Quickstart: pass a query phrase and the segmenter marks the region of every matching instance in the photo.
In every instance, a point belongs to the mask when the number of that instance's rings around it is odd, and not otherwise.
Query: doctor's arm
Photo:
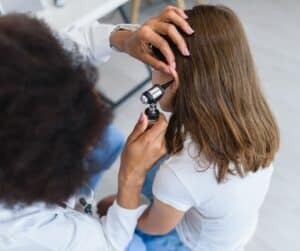
[[[121,156],[121,164],[118,179],[118,192],[116,201],[113,204],[108,210],[107,215],[101,218],[102,227],[108,243],[115,248],[112,250],[124,250],[132,238],[138,219],[146,208],[146,205],[140,205],[140,195],[146,174],[154,163],[163,155],[166,153],[165,139],[164,137],[167,126],[167,120],[161,115],[157,123],[155,123],[149,130],[147,116],[143,114],[131,134],[128,138],[125,147]]]
[[[175,58],[173,53],[167,42],[162,36],[168,36],[178,47],[183,55],[189,56],[189,52],[186,44],[178,29],[182,30],[188,34],[192,34],[193,31],[187,22],[185,12],[177,7],[167,6],[160,15],[153,17],[148,20],[135,31],[122,30],[114,31],[115,26],[111,25],[101,24],[97,22],[84,27],[76,28],[76,27],[69,31],[70,37],[80,46],[85,47],[95,61],[102,62],[107,60],[111,52],[110,45],[122,52],[124,52],[137,59],[145,63],[150,65],[154,68],[162,71],[169,72],[170,67],[175,68]],[[153,57],[149,44],[153,45],[159,49],[167,59],[168,64],[160,61]]]

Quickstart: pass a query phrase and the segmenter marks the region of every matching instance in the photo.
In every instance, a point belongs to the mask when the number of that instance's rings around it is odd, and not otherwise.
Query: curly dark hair
[[[21,14],[13,14],[0,17],[0,143],[0,200],[8,205],[12,205],[19,202],[29,204],[39,201],[50,203],[62,202],[70,197],[89,177],[83,161],[89,147],[94,145],[111,119],[111,113],[101,100],[94,87],[96,73],[95,68],[89,67],[82,63],[75,63],[72,54],[64,49],[61,43],[48,26],[40,20]]]

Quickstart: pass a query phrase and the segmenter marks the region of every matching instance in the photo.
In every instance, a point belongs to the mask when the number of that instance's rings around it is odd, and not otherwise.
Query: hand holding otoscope
[[[152,87],[146,91],[141,95],[140,99],[143,104],[147,104],[150,106],[145,110],[145,114],[147,115],[149,122],[150,125],[154,123],[158,120],[159,116],[159,111],[157,108],[157,102],[161,99],[164,94],[166,89],[171,85],[174,80],[171,80],[161,85],[157,84]]]

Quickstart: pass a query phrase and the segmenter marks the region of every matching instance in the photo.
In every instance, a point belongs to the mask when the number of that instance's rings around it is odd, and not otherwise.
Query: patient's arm
[[[155,198],[153,203],[144,213],[140,218],[138,224],[138,229],[148,234],[157,235],[161,235],[165,234],[169,232],[179,223],[185,213],[176,209],[162,202]]]

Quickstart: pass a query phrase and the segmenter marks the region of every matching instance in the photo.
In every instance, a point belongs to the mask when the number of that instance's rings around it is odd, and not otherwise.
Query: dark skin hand
[[[136,208],[140,200],[140,194],[146,174],[158,159],[166,153],[165,136],[164,138],[167,126],[166,118],[161,114],[159,120],[150,128],[148,128],[148,121],[147,117],[143,113],[141,118],[128,138],[123,152],[121,156],[121,166],[119,174],[119,183],[118,194],[106,197],[99,202],[97,206],[97,212],[100,217],[106,215],[109,208],[115,200],[123,207],[130,208]]]
[[[126,31],[120,31],[114,32],[111,36],[111,44],[118,49],[147,64],[151,65],[154,69],[174,75],[176,67],[174,54],[163,36],[168,36],[177,46],[183,55],[188,56],[190,54],[186,44],[182,36],[178,30],[178,28],[190,35],[194,32],[188,23],[186,14],[179,7],[168,6],[159,15],[149,19],[136,32]],[[116,199],[118,204],[124,208],[133,209],[138,206],[140,198],[140,194],[146,174],[153,165],[160,157],[166,153],[165,141],[164,137],[167,126],[165,118],[161,115],[158,122],[148,130],[147,127],[148,123],[147,118],[144,114],[141,119],[137,124],[134,130],[127,140],[126,146],[122,154],[118,183],[118,194],[106,198],[98,204],[98,214],[105,215],[108,209]],[[150,48],[149,43],[160,50],[167,60],[167,64],[154,57]]]
[[[114,32],[111,37],[111,44],[118,49],[147,64],[151,65],[154,69],[168,73],[171,73],[170,69],[175,70],[176,66],[175,61],[175,57],[166,40],[161,36],[168,36],[177,46],[183,55],[189,56],[189,51],[185,41],[178,30],[178,27],[187,34],[191,35],[194,32],[188,23],[186,15],[182,9],[172,6],[167,6],[159,15],[151,18],[147,21],[135,32],[123,31]],[[149,44],[153,45],[160,50],[167,60],[168,64],[158,60],[152,54]]]
[[[148,128],[148,119],[146,115],[142,114],[141,118],[128,138],[124,149],[121,156],[121,164],[118,177],[118,192],[116,196],[117,203],[122,207],[128,209],[134,209],[139,206],[141,190],[147,173],[158,159],[165,155],[167,151],[166,148],[165,135],[168,124],[165,117],[161,114],[158,121],[150,128]]]

